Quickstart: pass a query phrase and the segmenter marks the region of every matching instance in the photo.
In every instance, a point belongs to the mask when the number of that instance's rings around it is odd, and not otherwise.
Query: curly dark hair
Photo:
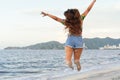
[[[68,9],[68,10],[64,12],[65,17],[66,17],[65,21],[65,25],[66,25],[65,29],[68,29],[70,34],[75,35],[80,35],[82,31],[82,26],[81,17],[79,12],[78,9]]]

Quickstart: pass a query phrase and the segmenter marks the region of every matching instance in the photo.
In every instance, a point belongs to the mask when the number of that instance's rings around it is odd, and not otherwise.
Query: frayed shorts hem
[[[64,47],[76,48],[84,48],[82,47],[73,47],[69,45],[65,45]]]

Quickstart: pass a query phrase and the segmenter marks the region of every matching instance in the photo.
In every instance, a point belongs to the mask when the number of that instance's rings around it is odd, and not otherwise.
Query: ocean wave
[[[0,71],[0,73],[41,73],[41,71]]]

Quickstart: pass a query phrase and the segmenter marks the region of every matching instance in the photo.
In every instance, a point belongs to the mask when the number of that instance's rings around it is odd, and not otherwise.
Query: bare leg
[[[72,63],[72,59],[71,61],[72,57],[73,49],[70,47],[66,46],[65,48],[66,56],[66,63],[69,67],[73,69]]]
[[[78,72],[79,71],[81,70],[80,60],[79,62],[82,52],[83,48],[76,48],[78,49],[74,49],[74,63],[76,64]]]

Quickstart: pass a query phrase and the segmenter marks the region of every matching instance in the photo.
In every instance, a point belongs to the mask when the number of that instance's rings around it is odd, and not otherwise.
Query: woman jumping
[[[65,44],[66,59],[66,63],[70,68],[74,69],[73,65],[72,64],[72,56],[74,53],[74,63],[76,64],[77,68],[78,72],[79,71],[81,70],[80,59],[82,53],[83,47],[82,30],[83,32],[82,27],[84,19],[87,15],[93,6],[96,1],[97,0],[93,0],[92,2],[85,11],[81,14],[79,13],[78,9],[68,9],[68,10],[64,12],[64,15],[66,19],[62,19],[53,15],[49,14],[45,12],[41,12],[41,14],[43,14],[43,16],[47,16],[61,23],[66,26],[65,29],[68,29],[69,32],[68,37]]]

